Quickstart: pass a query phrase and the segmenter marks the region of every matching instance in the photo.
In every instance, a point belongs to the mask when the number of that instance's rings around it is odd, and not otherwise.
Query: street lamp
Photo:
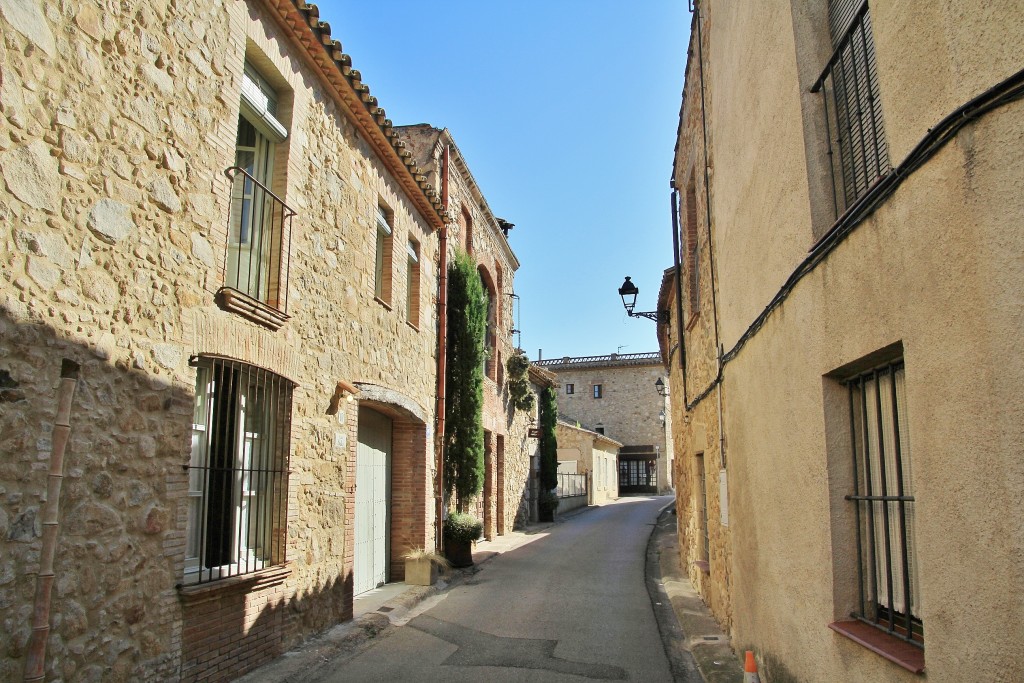
[[[635,312],[634,309],[639,289],[631,281],[631,276],[626,276],[623,284],[618,290],[623,302],[626,312],[629,317],[643,317],[656,322],[668,323],[669,319],[669,315],[668,310],[653,311],[647,312]]]
[[[659,396],[665,397],[669,395],[669,391],[661,377],[659,377],[655,383],[655,387],[657,392]]]

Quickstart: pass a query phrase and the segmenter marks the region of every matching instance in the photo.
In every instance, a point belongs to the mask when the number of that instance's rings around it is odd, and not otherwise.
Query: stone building
[[[663,493],[672,490],[672,453],[664,418],[665,401],[656,389],[657,379],[666,380],[660,353],[644,353],[538,360],[535,364],[555,374],[561,386],[558,397],[559,414],[571,424],[576,423],[587,429],[607,436],[623,444],[619,452],[619,493]]]
[[[485,538],[490,539],[511,529],[520,511],[521,495],[529,475],[529,454],[523,447],[529,417],[510,406],[504,380],[505,363],[515,350],[512,343],[513,315],[513,277],[520,264],[508,243],[504,221],[495,217],[449,131],[425,124],[397,127],[401,139],[430,182],[441,184],[443,169],[449,169],[446,187],[447,205],[454,222],[446,231],[446,247],[450,257],[457,248],[470,254],[476,263],[488,302],[484,379],[485,478],[483,494],[478,499],[476,513],[483,521]]]
[[[3,218],[0,289],[0,567],[0,680],[20,680],[27,662],[43,661],[46,680],[158,681],[231,679],[314,633],[352,616],[353,595],[404,576],[403,552],[434,545],[440,240],[454,214],[442,203],[441,182],[448,169],[422,168],[314,7],[298,0],[263,0],[47,3],[0,0],[4,45],[0,53],[0,214]],[[453,194],[480,224],[478,248],[495,285],[495,348],[507,354],[506,301],[516,263],[479,197],[473,205],[458,188]],[[517,509],[492,491],[502,477],[501,436],[519,441],[518,423],[491,397],[490,533],[509,527]],[[56,415],[74,385],[67,447]],[[39,607],[53,631],[32,639],[33,611]],[[49,601],[34,595],[45,584],[51,549],[54,579]],[[528,464],[508,457],[503,466],[525,480]],[[63,456],[63,478],[48,477],[47,470]],[[492,393],[499,397],[501,381],[493,368]],[[452,176],[469,176],[463,163]]]
[[[681,553],[693,583],[731,635],[736,650],[754,649],[766,680],[1010,680],[1024,670],[1024,636],[1020,630],[1024,510],[1020,504],[1024,358],[1015,349],[1023,326],[1024,178],[1020,140],[1024,139],[1023,12],[1018,0],[1002,0],[974,7],[946,0],[734,3],[706,0],[695,4],[672,178],[676,255],[662,282],[659,304],[674,316],[659,340],[671,378]]]
[[[618,454],[622,444],[606,436],[560,419],[556,428],[558,447],[559,473],[570,471],[565,465],[572,462],[571,471],[587,475],[589,504],[599,505],[618,499]]]

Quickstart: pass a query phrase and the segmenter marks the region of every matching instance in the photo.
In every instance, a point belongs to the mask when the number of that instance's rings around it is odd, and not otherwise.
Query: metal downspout
[[[442,202],[445,213],[445,221],[440,229],[439,240],[439,272],[438,320],[437,399],[436,469],[435,518],[435,549],[440,553],[442,549],[442,539],[445,483],[444,478],[444,467],[446,392],[447,296],[448,238],[447,229],[449,194],[450,147],[445,144],[442,160]]]
[[[685,326],[683,321],[681,264],[680,257],[680,242],[678,212],[678,191],[675,187],[675,178],[672,182],[671,204],[676,290],[676,313],[677,329],[679,337],[680,363],[683,386],[683,407],[686,408],[688,402],[687,397],[687,387],[685,342],[684,338]]]

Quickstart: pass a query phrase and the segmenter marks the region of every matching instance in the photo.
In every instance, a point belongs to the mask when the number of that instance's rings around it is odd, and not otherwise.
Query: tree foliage
[[[535,395],[531,389],[528,377],[528,370],[530,363],[526,355],[521,349],[514,354],[506,361],[506,368],[508,373],[506,384],[508,388],[510,400],[516,409],[526,412],[532,412],[535,405]]]
[[[470,500],[482,491],[484,475],[484,435],[482,422],[483,400],[483,371],[487,305],[482,283],[470,256],[459,250],[449,266],[448,274],[447,345],[445,424],[445,490],[449,499],[454,492],[457,510],[464,513]]]
[[[540,402],[539,421],[541,434],[540,439],[540,452],[539,475],[542,491],[549,491],[557,487],[557,440],[556,436],[557,414],[557,401],[555,391],[549,387],[543,390],[540,395]]]

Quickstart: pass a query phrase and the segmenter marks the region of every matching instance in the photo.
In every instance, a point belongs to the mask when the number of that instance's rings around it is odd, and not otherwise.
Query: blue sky
[[[450,129],[495,214],[517,225],[508,238],[522,265],[515,276],[515,292],[521,297],[518,321],[522,346],[533,360],[541,348],[545,358],[658,350],[654,322],[626,317],[617,290],[626,274],[640,287],[637,310],[654,310],[663,270],[672,265],[669,183],[683,80],[690,17],[685,0],[522,0],[518,2],[443,0],[439,2],[331,0],[317,3],[322,16],[392,120],[399,125],[425,123]]]

